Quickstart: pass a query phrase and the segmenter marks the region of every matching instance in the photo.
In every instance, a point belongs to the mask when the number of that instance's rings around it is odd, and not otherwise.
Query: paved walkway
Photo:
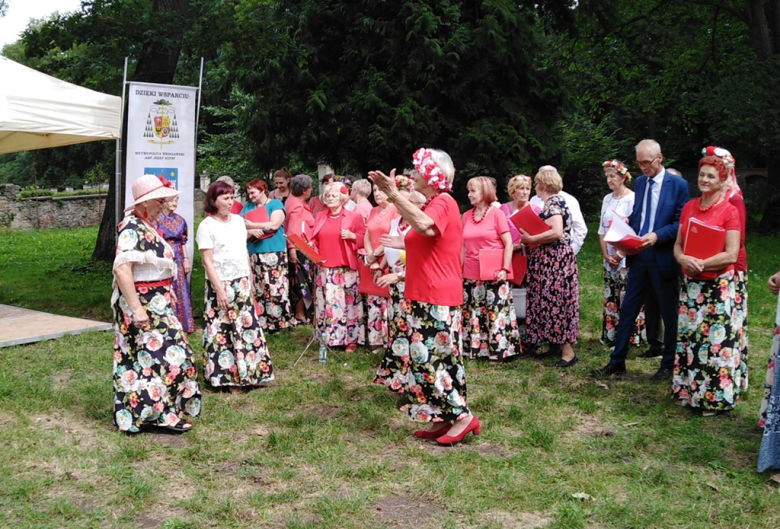
[[[62,316],[0,304],[0,348],[57,338],[69,334],[77,334],[88,331],[100,331],[111,330],[111,324],[102,322]]]

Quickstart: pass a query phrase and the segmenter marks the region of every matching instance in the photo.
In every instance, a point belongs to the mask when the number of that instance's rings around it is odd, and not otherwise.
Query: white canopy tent
[[[117,140],[121,135],[122,98],[98,92],[57,79],[0,56],[0,154],[68,145],[97,140]]]

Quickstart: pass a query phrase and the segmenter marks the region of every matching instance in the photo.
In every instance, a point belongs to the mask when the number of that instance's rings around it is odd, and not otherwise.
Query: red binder
[[[291,234],[287,236],[289,241],[293,243],[297,250],[301,252],[310,260],[314,263],[319,265],[325,262],[325,258],[320,255],[309,246],[306,240],[297,234]]]
[[[496,274],[503,266],[503,261],[504,249],[481,249],[479,252],[480,280],[485,281],[494,281],[496,278]],[[513,279],[514,275],[510,269],[507,279]]]
[[[613,217],[609,228],[604,237],[604,241],[611,245],[620,251],[627,255],[633,255],[641,252],[638,247],[642,245],[643,241],[629,225],[613,210]]]
[[[727,231],[718,227],[708,225],[693,217],[689,221],[686,233],[683,250],[683,254],[700,259],[706,259],[715,255],[721,252],[725,249]],[[708,280],[713,279],[719,275],[720,271],[712,270],[702,272],[695,278]]]
[[[533,211],[532,207],[528,206],[519,210],[509,217],[509,218],[517,228],[525,231],[531,235],[537,235],[546,232],[552,228],[545,222]],[[537,245],[528,245],[532,247]]]
[[[513,254],[512,260],[513,278],[509,279],[515,285],[520,286],[522,282],[527,271],[528,260],[526,256],[518,252]]]
[[[257,223],[266,222],[270,221],[266,210],[264,206],[260,206],[255,208],[254,210],[248,212],[244,215],[244,219]],[[253,240],[256,241],[262,240],[273,236],[276,232],[266,232],[260,237],[253,237]]]
[[[375,283],[369,265],[366,265],[361,259],[359,263],[359,293],[366,294],[389,298],[390,296],[389,291],[389,287],[379,288]]]

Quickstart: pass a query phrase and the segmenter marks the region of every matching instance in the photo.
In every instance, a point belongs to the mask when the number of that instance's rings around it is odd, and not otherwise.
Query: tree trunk
[[[116,250],[116,224],[115,220],[116,214],[115,199],[116,185],[116,172],[112,170],[112,174],[109,180],[109,188],[106,197],[106,203],[101,222],[95,248],[92,255],[92,260],[97,261],[113,262]]]
[[[139,59],[134,77],[137,81],[153,83],[168,84],[173,83],[177,65],[181,51],[182,39],[185,29],[185,18],[189,5],[189,0],[153,0],[153,12],[158,14],[159,26],[154,34],[159,37],[147,42],[143,54]]]
[[[770,28],[773,40],[774,48],[774,53],[780,53],[780,0],[770,0]]]
[[[769,28],[764,5],[764,0],[746,0],[746,7],[747,21],[753,46],[756,52],[759,61],[766,61],[772,54],[772,46],[769,32]]]

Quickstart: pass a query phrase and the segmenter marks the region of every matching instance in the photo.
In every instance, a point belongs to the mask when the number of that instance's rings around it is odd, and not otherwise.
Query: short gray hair
[[[312,188],[313,184],[313,180],[309,175],[303,174],[297,174],[291,181],[290,187],[292,195],[296,197],[300,196],[308,189]]]
[[[662,153],[660,144],[656,141],[652,139],[643,139],[635,146],[635,150],[638,151],[641,149],[649,149],[652,156],[656,156]]]
[[[372,189],[372,184],[369,180],[365,179],[359,179],[352,184],[352,190],[355,191],[365,198],[367,198],[371,195]]]

